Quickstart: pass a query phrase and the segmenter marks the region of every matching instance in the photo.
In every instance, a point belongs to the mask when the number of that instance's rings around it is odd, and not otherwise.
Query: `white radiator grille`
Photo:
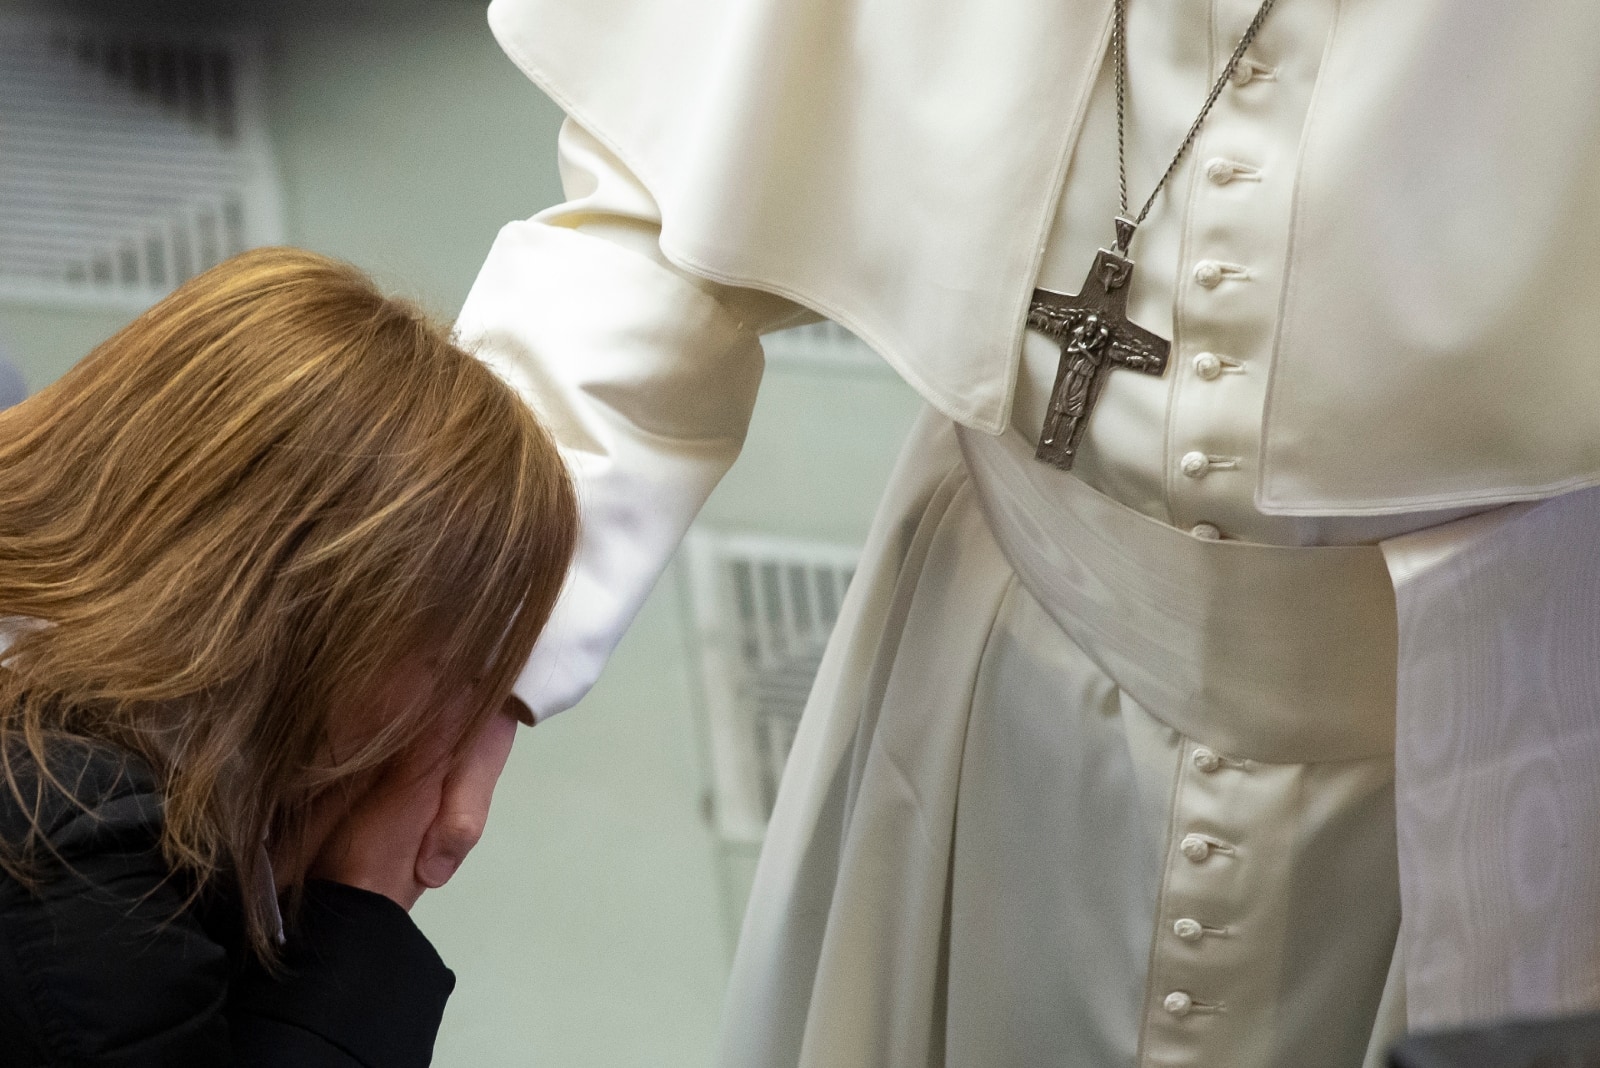
[[[246,39],[158,36],[99,26],[0,21],[0,297],[138,306],[152,302],[192,275],[247,247],[281,241],[281,214],[271,157],[259,111],[260,67],[257,49]]]
[[[761,839],[805,702],[860,553],[856,548],[816,542],[749,535],[731,535],[702,529],[692,532],[684,544],[710,731],[713,815],[718,833],[727,841],[756,842]]]

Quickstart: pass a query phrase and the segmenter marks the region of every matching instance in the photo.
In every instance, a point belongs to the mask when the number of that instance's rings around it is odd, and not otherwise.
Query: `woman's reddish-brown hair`
[[[374,691],[397,662],[425,653],[437,667],[438,693],[472,693],[462,738],[503,704],[557,598],[575,545],[577,516],[570,480],[550,438],[515,393],[412,306],[381,295],[364,275],[347,265],[296,249],[247,252],[191,280],[100,346],[55,384],[0,416],[0,610],[14,638],[0,670],[0,757],[7,782],[25,805],[39,804],[13,766],[20,755],[45,768],[50,740],[64,734],[107,741],[136,754],[155,770],[165,790],[163,850],[170,864],[202,886],[224,871],[249,888],[265,877],[262,842],[295,840],[314,801],[388,761],[440,725],[426,695],[347,753],[332,753],[334,718]],[[270,904],[245,893],[247,929],[256,952],[271,957]],[[23,850],[7,842],[0,863],[20,875]]]

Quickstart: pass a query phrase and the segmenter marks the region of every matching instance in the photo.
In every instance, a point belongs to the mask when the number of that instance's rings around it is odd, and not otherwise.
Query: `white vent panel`
[[[0,298],[109,304],[136,308],[149,304],[189,277],[246,248],[282,241],[280,200],[259,106],[261,78],[258,48],[245,39],[148,34],[104,26],[0,21]]]
[[[718,834],[727,842],[754,843],[761,841],[798,724],[823,652],[859,558],[858,548],[803,540],[723,533],[697,528],[685,542],[685,556],[709,728],[712,780],[712,814]]]

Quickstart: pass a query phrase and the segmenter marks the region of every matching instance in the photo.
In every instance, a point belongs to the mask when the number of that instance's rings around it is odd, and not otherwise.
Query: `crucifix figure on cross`
[[[1089,418],[1111,369],[1121,367],[1156,376],[1164,374],[1170,350],[1170,342],[1128,320],[1125,307],[1134,263],[1127,255],[1135,223],[1122,217],[1117,220],[1118,238],[1115,249],[1100,249],[1079,294],[1073,295],[1035,288],[1026,325],[1045,334],[1061,346],[1062,355],[1035,458],[1064,470],[1071,469]]]

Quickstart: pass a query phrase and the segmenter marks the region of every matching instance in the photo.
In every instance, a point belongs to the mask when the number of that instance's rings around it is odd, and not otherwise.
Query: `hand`
[[[495,786],[509,755],[518,721],[510,702],[504,712],[494,715],[452,764],[443,744],[426,745],[385,771],[334,827],[311,866],[310,875],[381,893],[409,911],[425,889],[443,886],[483,834]]]

